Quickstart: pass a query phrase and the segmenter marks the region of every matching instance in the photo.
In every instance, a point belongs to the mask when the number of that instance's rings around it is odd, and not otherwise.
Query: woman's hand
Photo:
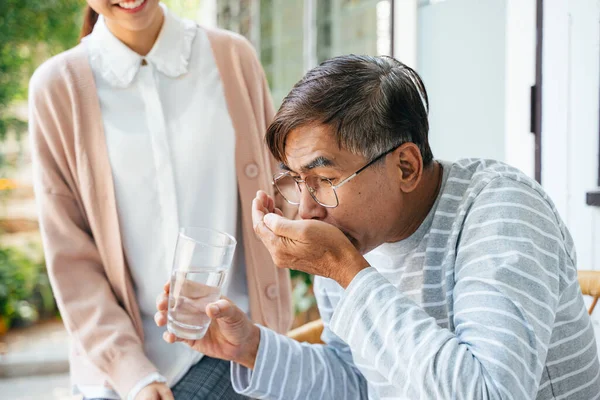
[[[154,382],[145,387],[136,395],[135,400],[174,400],[174,397],[169,387],[164,383]]]

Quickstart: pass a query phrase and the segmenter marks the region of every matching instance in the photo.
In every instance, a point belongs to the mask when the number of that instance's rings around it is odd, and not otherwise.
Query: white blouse
[[[154,46],[147,56],[143,58],[114,37],[100,16],[93,31],[84,41],[87,47],[98,93],[114,185],[124,252],[134,283],[143,321],[146,354],[161,373],[146,377],[127,396],[132,399],[144,386],[154,381],[166,381],[172,388],[202,356],[183,344],[169,345],[162,340],[163,329],[154,324],[155,300],[170,276],[173,255],[179,228],[187,226],[207,227],[230,233],[238,239],[238,253],[223,292],[245,311],[249,309],[240,222],[239,201],[235,168],[235,133],[228,111],[219,74],[206,33],[192,21],[178,19],[161,4],[165,15],[164,25]],[[116,393],[103,387],[81,386],[75,389],[89,398],[97,397],[119,399]]]

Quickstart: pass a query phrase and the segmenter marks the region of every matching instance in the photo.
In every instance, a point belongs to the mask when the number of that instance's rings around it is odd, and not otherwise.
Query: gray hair
[[[425,166],[429,165],[434,159],[428,141],[429,124],[428,120],[429,104],[426,90],[420,77],[414,70],[397,60],[386,56],[378,57],[347,55],[330,59],[311,70],[297,83],[285,98],[266,134],[267,145],[276,159],[285,162],[285,147],[287,135],[294,129],[311,124],[323,124],[331,127],[340,147],[371,160],[382,153],[407,142],[411,142],[418,146]]]

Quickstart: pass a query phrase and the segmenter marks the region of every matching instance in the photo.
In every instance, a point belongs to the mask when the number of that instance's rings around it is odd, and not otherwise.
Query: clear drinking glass
[[[167,327],[168,331],[181,338],[188,339],[201,339],[205,334],[210,324],[210,320],[205,311],[207,305],[218,300],[221,295],[221,287],[225,281],[232,262],[237,241],[231,235],[211,229],[190,227],[181,229],[178,238],[173,263],[168,305],[168,320]]]

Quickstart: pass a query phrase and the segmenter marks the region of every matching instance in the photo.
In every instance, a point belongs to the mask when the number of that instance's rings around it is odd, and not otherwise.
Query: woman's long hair
[[[84,19],[82,27],[80,32],[79,41],[83,38],[91,33],[98,18],[98,13],[92,9],[88,4],[84,14]]]

